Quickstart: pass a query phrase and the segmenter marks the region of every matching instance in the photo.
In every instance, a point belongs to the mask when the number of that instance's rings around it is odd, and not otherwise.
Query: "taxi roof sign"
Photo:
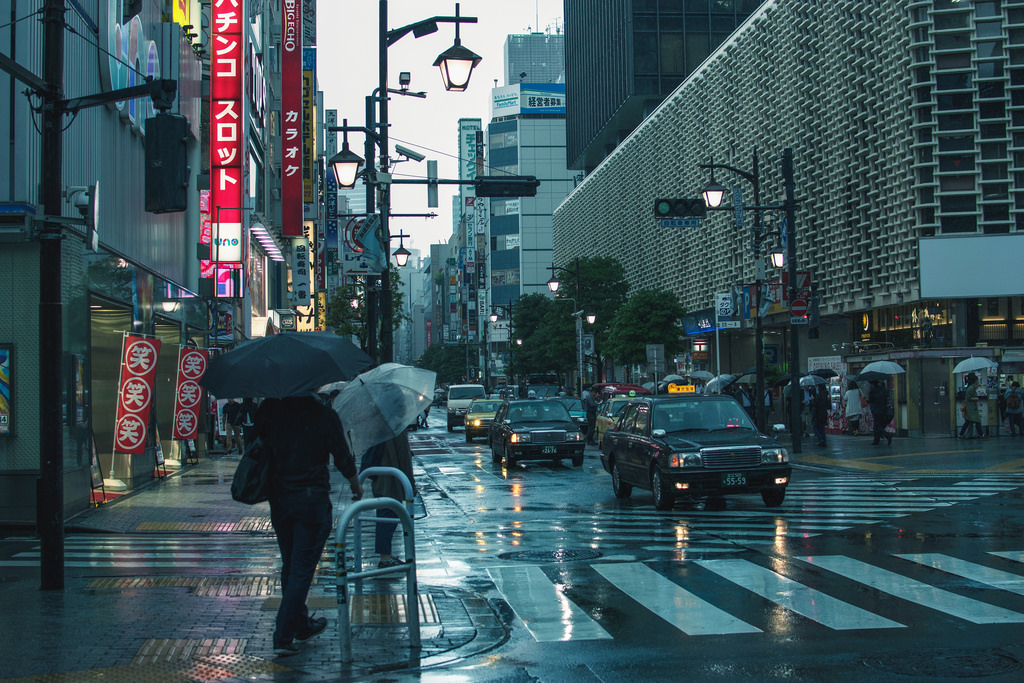
[[[696,387],[692,384],[683,384],[669,383],[667,387],[668,393],[696,393]]]

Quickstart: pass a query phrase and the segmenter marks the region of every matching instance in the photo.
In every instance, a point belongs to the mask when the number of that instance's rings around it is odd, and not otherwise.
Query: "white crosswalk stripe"
[[[947,590],[846,556],[810,556],[793,559],[783,571],[773,559],[772,569],[745,559],[700,559],[677,564],[671,575],[664,575],[644,562],[602,562],[552,569],[550,575],[539,566],[493,567],[486,569],[498,590],[538,642],[611,638],[601,621],[606,612],[624,613],[644,624],[644,614],[654,615],[684,634],[692,636],[763,633],[779,623],[790,629],[789,621],[777,616],[761,625],[765,612],[756,604],[742,598],[741,593],[748,592],[825,628],[840,631],[909,628],[914,626],[907,618],[897,621],[831,595],[841,590],[850,595],[846,582],[854,582],[948,616],[976,624],[1024,624],[1024,614]],[[926,566],[1020,595],[1024,593],[1024,577],[941,554],[910,554],[892,556]],[[572,590],[580,594],[601,593],[601,608],[592,616],[572,601]],[[822,575],[810,575],[816,586],[807,585],[782,573],[799,573],[802,561],[829,571]],[[614,587],[614,595],[592,583],[594,573]],[[685,570],[685,565],[694,565],[708,572],[704,577]],[[872,609],[887,605],[872,598]],[[750,614],[736,614],[738,604]],[[637,632],[619,621],[616,626]],[[853,590],[856,599],[866,593]],[[992,603],[1000,602],[998,596],[991,596]]]

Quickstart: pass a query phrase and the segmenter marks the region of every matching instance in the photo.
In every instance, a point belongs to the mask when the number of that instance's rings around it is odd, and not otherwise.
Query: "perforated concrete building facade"
[[[652,213],[656,197],[696,197],[711,177],[699,164],[712,161],[750,170],[755,149],[760,159],[762,204],[782,202],[781,150],[792,147],[795,158],[798,263],[818,283],[822,316],[841,315],[921,300],[919,238],[1015,233],[1024,222],[1024,2],[956,2],[952,0],[847,2],[807,0],[767,1],[560,205],[554,217],[554,249],[558,264],[577,256],[612,255],[622,260],[632,287],[673,289],[689,311],[709,307],[714,292],[755,279],[749,227],[737,229],[730,213],[711,213],[700,228],[673,230],[660,228]],[[716,181],[743,189],[746,204],[753,204],[749,182],[719,170]],[[769,226],[778,227],[781,215],[769,213]]]

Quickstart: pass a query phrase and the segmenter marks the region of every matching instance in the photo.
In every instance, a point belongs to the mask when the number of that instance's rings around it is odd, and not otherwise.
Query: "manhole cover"
[[[601,553],[593,550],[579,550],[557,549],[548,551],[525,551],[504,553],[497,555],[500,559],[517,561],[536,562],[564,562],[590,560],[601,557]]]
[[[999,651],[973,650],[932,650],[928,651],[894,653],[866,658],[863,662],[870,668],[897,674],[926,677],[985,677],[1015,671],[1021,669],[1021,662]]]

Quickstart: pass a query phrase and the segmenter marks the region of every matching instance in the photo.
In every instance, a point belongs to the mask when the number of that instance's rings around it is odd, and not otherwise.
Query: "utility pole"
[[[62,372],[63,340],[62,317],[62,227],[58,220],[61,214],[63,109],[59,103],[63,101],[65,8],[64,0],[46,0],[44,8],[43,77],[46,87],[43,97],[40,197],[44,216],[40,235],[40,280],[39,299],[40,369],[40,474],[36,489],[37,527],[41,545],[41,590],[60,590],[64,589],[63,430],[61,404],[63,380]]]
[[[798,290],[795,229],[795,211],[796,203],[792,148],[784,149],[781,165],[784,183],[785,197],[784,203],[787,226],[786,230],[789,285],[788,299],[790,315],[792,320],[793,303],[797,298]],[[799,455],[802,451],[802,405],[803,391],[799,384],[800,367],[799,342],[799,327],[791,322],[791,361],[790,365],[791,383],[790,393],[791,401],[792,445],[793,452]]]

